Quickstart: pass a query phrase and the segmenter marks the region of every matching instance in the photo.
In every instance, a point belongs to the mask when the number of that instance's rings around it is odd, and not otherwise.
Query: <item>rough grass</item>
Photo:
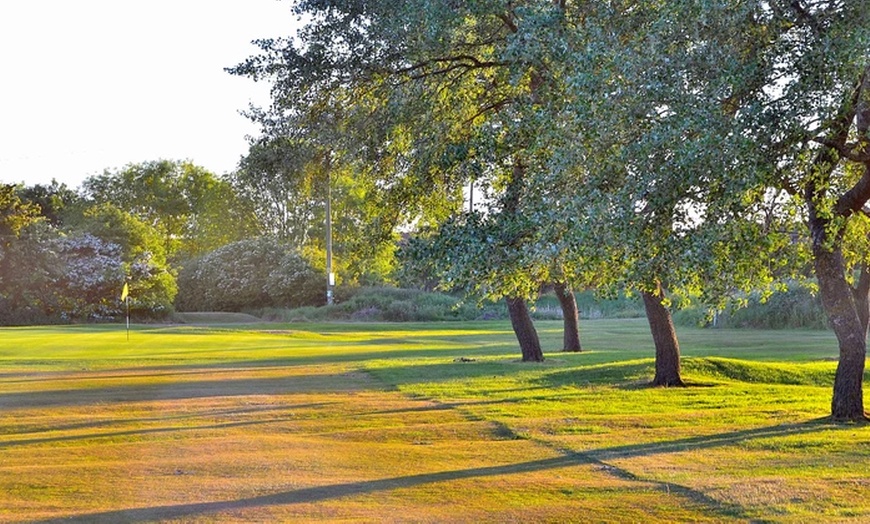
[[[836,348],[832,335],[818,332],[680,330],[688,388],[660,389],[646,386],[652,375],[651,344],[644,321],[587,321],[582,327],[585,353],[548,353],[544,364],[521,364],[507,323],[419,324],[253,324],[228,326],[217,318],[215,326],[135,327],[127,343],[123,327],[3,328],[0,355],[0,522],[204,522],[275,521],[454,522],[807,522],[864,522],[870,519],[870,429],[864,425],[838,425],[826,421]],[[562,343],[559,322],[538,324],[545,347],[556,348]]]

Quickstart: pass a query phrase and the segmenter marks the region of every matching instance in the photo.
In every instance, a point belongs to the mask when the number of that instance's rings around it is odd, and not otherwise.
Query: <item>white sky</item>
[[[297,22],[290,1],[257,0],[0,0],[0,183],[49,183],[53,177],[75,189],[86,176],[144,161],[162,159],[192,161],[219,175],[232,170],[247,148],[246,135],[257,134],[257,127],[238,113],[251,103],[268,104],[268,85],[227,74],[222,68],[233,66],[257,51],[251,39],[293,35]]]

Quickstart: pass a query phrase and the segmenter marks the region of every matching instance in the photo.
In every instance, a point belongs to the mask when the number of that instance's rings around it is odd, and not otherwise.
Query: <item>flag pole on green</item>
[[[127,283],[125,282],[122,290],[121,297],[121,301],[126,303],[126,333],[127,341],[129,341],[130,319],[129,294],[129,288]]]

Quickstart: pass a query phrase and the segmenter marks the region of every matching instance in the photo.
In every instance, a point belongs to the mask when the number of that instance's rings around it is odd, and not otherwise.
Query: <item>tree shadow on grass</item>
[[[288,375],[275,377],[238,379],[230,377],[221,379],[184,381],[147,384],[116,384],[99,387],[88,387],[50,390],[0,393],[0,410],[86,406],[104,403],[119,404],[134,402],[144,402],[233,397],[257,395],[284,395],[297,393],[358,391],[372,387],[368,377],[345,374]]]
[[[13,447],[93,440],[98,439],[116,439],[122,437],[139,437],[147,435],[222,430],[244,427],[259,426],[292,422],[298,422],[299,418],[285,413],[298,409],[314,409],[326,406],[329,403],[310,403],[283,406],[279,409],[273,408],[257,408],[219,411],[167,417],[119,420],[115,419],[57,426],[45,429],[37,429],[20,432],[19,435],[32,435],[27,437],[0,441],[0,450]],[[250,416],[265,413],[281,413],[280,416],[251,420],[222,422],[199,425],[180,425],[108,431],[98,431],[103,428],[111,428],[120,424],[131,423],[160,422],[167,423],[178,420],[220,416]],[[92,432],[72,435],[36,436],[43,432],[75,431],[76,430],[92,430]],[[17,435],[14,433],[6,433],[6,437]]]
[[[521,474],[584,465],[596,466],[599,471],[629,481],[646,483],[652,489],[683,497],[704,507],[704,511],[715,518],[749,518],[746,510],[740,506],[715,499],[703,492],[690,487],[640,478],[628,470],[608,464],[608,460],[666,453],[672,453],[727,446],[754,439],[794,435],[846,427],[829,424],[827,419],[818,419],[805,422],[773,426],[660,442],[611,447],[585,452],[562,450],[558,457],[513,464],[411,475],[382,479],[312,487],[242,499],[126,509],[79,515],[39,521],[43,523],[142,522],[170,519],[189,519],[217,513],[238,511],[262,507],[312,503],[380,492],[384,492],[434,483],[513,474]],[[765,522],[754,517],[753,522]]]
[[[623,389],[636,389],[649,387],[655,372],[653,359],[644,359],[642,360],[617,361],[556,371],[543,375],[534,382],[545,388],[554,388],[569,387],[580,388],[592,386],[608,386]]]
[[[252,508],[322,502],[347,497],[414,487],[427,484],[514,474],[520,474],[564,468],[591,463],[589,459],[581,454],[572,453],[552,458],[512,464],[412,475],[390,478],[314,487],[242,499],[139,508],[96,513],[39,521],[43,524],[68,523],[126,522],[130,523],[174,519],[189,519],[217,513],[239,511]],[[708,498],[701,501],[709,505],[712,512],[720,516],[733,516],[739,509]],[[704,495],[699,493],[703,500]]]
[[[835,424],[828,416],[803,422],[750,429],[657,442],[618,446],[589,451],[587,455],[601,461],[625,458],[692,451],[733,445],[755,439],[789,436],[812,433],[824,430],[831,430],[850,429],[846,426]]]

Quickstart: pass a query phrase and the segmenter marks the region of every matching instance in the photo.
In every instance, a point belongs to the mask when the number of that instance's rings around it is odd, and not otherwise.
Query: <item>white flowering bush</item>
[[[104,203],[86,210],[81,228],[85,233],[118,246],[118,254],[129,289],[131,314],[138,318],[159,318],[165,316],[173,310],[173,303],[177,290],[175,278],[167,262],[164,245],[159,233],[151,226],[130,214],[114,206]],[[123,278],[115,287],[112,299],[120,309],[120,291],[124,282]]]
[[[236,311],[264,307],[295,307],[320,304],[325,296],[325,275],[315,270],[310,263],[289,246],[271,237],[261,237],[231,243],[194,260],[188,261],[178,275],[178,285],[179,291],[176,302],[177,309],[185,311]]]
[[[60,237],[47,246],[57,253],[59,265],[54,285],[59,311],[70,318],[83,319],[97,319],[110,318],[120,313],[118,294],[125,280],[125,272],[121,257],[121,246],[110,243],[90,234]]]
[[[161,246],[149,238],[147,227],[111,210],[91,215],[77,230],[63,233],[45,221],[37,221],[23,228],[14,236],[9,236],[4,244],[0,261],[0,324],[32,324],[77,321],[110,320],[122,316],[126,308],[119,298],[125,282],[129,284],[131,313],[138,319],[162,317],[171,312],[176,290],[175,281],[161,253],[152,251],[149,245]]]

